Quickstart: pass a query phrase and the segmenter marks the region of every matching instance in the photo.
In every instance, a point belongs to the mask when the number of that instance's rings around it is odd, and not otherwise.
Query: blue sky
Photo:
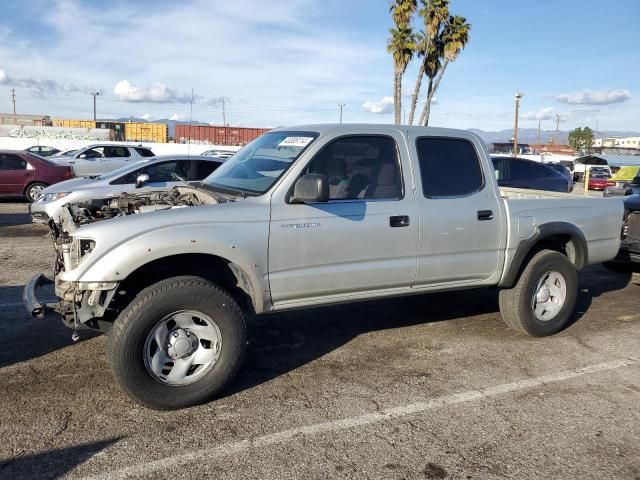
[[[91,91],[99,89],[98,116],[103,117],[145,116],[149,118],[188,118],[191,89],[195,90],[194,119],[217,123],[222,121],[221,98],[225,98],[228,123],[246,126],[271,126],[309,122],[337,122],[339,103],[345,103],[345,122],[391,122],[392,76],[391,60],[385,49],[390,23],[387,0],[281,0],[277,2],[250,0],[227,2],[209,0],[161,1],[120,1],[36,0],[0,3],[0,111],[11,111],[10,90],[16,88],[18,112],[47,114],[62,118],[91,118]],[[470,43],[446,73],[432,110],[431,125],[492,130],[510,128],[513,121],[513,93],[522,90],[522,126],[555,128],[553,116],[560,113],[563,129],[598,123],[600,130],[639,130],[640,30],[635,27],[640,17],[640,1],[622,0],[608,4],[599,1],[539,0],[534,2],[451,0],[450,12],[465,16],[472,25]],[[405,74],[404,93],[411,93],[417,67],[414,63]]]

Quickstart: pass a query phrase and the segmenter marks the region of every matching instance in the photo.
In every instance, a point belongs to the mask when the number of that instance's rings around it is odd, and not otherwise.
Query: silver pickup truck
[[[205,402],[217,396],[240,368],[247,341],[245,316],[306,307],[456,289],[499,287],[500,312],[509,326],[535,337],[558,333],[570,322],[577,294],[577,271],[586,265],[611,260],[619,250],[624,207],[620,198],[604,199],[528,190],[500,189],[482,140],[470,132],[446,129],[381,125],[308,125],[273,130],[250,143],[199,184],[161,192],[147,192],[67,204],[61,222],[51,222],[56,253],[54,280],[58,303],[39,302],[36,289],[48,280],[42,275],[34,277],[25,288],[24,304],[35,317],[53,307],[70,328],[88,327],[109,332],[109,357],[116,380],[132,398],[154,409],[176,409]]]

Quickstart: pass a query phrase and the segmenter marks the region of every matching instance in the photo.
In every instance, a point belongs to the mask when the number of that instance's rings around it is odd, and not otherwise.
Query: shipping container
[[[124,122],[125,137],[125,141],[132,142],[147,142],[166,143],[168,135],[168,125],[161,123]]]
[[[20,114],[0,113],[0,124],[24,126],[51,126],[52,124],[50,117],[46,115],[24,115]]]
[[[53,126],[69,128],[96,128],[96,121],[84,120],[61,119],[53,119]]]
[[[189,125],[175,125],[175,138],[176,142],[181,143],[211,144],[216,145],[239,146],[245,145],[269,130],[262,128],[251,128],[241,127]]]

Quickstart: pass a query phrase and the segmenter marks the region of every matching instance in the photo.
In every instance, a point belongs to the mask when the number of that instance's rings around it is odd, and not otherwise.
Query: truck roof
[[[427,134],[433,136],[447,136],[467,138],[472,137],[477,139],[484,144],[484,142],[479,136],[472,132],[466,130],[438,127],[431,127],[403,125],[366,123],[328,123],[326,124],[311,124],[280,126],[272,130],[272,132],[283,131],[312,131],[317,132],[322,135],[336,131],[342,131],[349,133],[356,131],[362,132],[363,129],[374,132],[383,132],[400,131],[408,133],[423,134]]]

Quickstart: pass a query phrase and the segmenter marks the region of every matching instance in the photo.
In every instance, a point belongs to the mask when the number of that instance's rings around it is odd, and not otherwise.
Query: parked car
[[[611,261],[604,264],[609,269],[615,271],[636,271],[640,269],[640,193],[636,193],[624,198],[624,204],[625,208],[621,247],[617,256]]]
[[[615,182],[610,180],[610,175],[606,173],[595,171],[597,172],[590,172],[588,179],[588,190],[604,190],[608,187],[615,186]]]
[[[548,166],[553,169],[562,174],[568,180],[569,184],[569,192],[573,191],[573,173],[567,165],[561,162],[545,162],[544,165]]]
[[[148,148],[137,145],[109,144],[94,144],[77,150],[68,157],[53,157],[52,160],[61,165],[68,165],[72,167],[76,176],[89,176],[108,172],[137,161],[144,158],[153,157],[153,152]]]
[[[129,193],[115,197],[68,203],[60,222],[50,224],[57,254],[54,262],[56,309],[69,327],[86,326],[109,331],[109,356],[115,379],[133,399],[154,409],[176,409],[208,401],[220,393],[240,369],[247,342],[247,315],[434,291],[499,286],[500,310],[508,325],[531,336],[547,336],[564,329],[572,320],[578,289],[577,271],[586,265],[610,260],[618,253],[624,205],[620,198],[596,198],[499,187],[482,138],[468,131],[436,128],[333,124],[274,129],[251,142],[198,185],[157,192]],[[37,286],[48,282],[39,274],[25,285],[24,302],[30,314],[41,317],[49,306],[37,299]],[[77,368],[72,361],[65,368]]]
[[[46,157],[54,155],[60,152],[60,150],[53,147],[45,146],[33,146],[25,149],[25,151],[36,154],[42,157]]]
[[[499,187],[508,187],[541,190],[561,192],[571,192],[573,188],[573,182],[564,174],[547,164],[539,162],[508,156],[493,156],[491,157]]]
[[[78,178],[59,183],[45,189],[39,200],[31,205],[30,210],[33,221],[37,223],[47,223],[52,219],[59,222],[60,211],[64,204],[71,202],[84,201],[133,191],[144,192],[151,190],[158,191],[164,189],[168,190],[175,186],[184,185],[188,182],[201,180],[205,178],[218,168],[225,160],[213,157],[178,155],[168,155],[148,158],[120,168],[99,176]]]
[[[47,186],[72,178],[74,173],[70,167],[57,165],[46,159],[25,151],[2,150],[0,154],[0,196],[24,196],[31,202],[36,201]]]
[[[619,182],[622,184],[619,186],[617,181],[615,186],[609,186],[605,189],[604,194],[606,196],[617,196],[622,195],[626,196],[629,195],[640,194],[640,171],[638,175],[629,182]]]
[[[582,182],[584,178],[586,170],[595,167],[600,167],[609,174],[611,175],[611,168],[609,165],[607,160],[596,155],[588,155],[576,159],[574,165],[574,182]]]
[[[74,149],[72,150],[62,151],[57,153],[52,156],[54,157],[72,157],[73,155],[77,150],[78,149]]]
[[[211,149],[213,150],[208,150],[204,151],[201,155],[206,156],[214,156],[219,158],[223,158],[225,159],[230,157],[236,152],[231,150]]]

